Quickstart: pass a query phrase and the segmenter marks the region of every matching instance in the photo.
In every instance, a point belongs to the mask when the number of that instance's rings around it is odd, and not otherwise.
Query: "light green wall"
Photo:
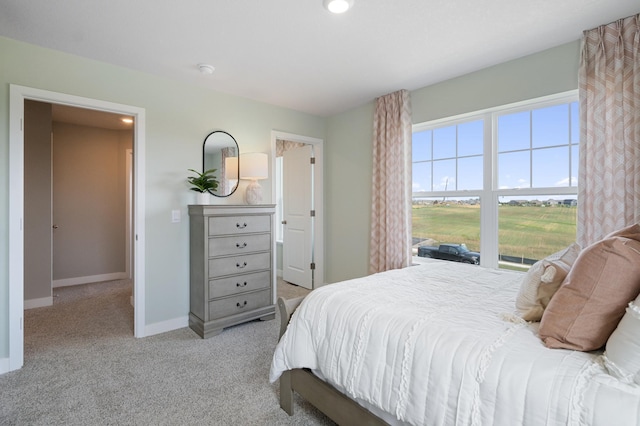
[[[326,169],[325,173],[326,203],[326,282],[333,282],[366,275],[368,271],[370,200],[373,117],[374,103],[371,103],[330,118],[327,125]],[[418,123],[576,89],[579,60],[580,42],[577,41],[413,91],[411,95],[413,124]]]
[[[416,90],[411,93],[412,107],[412,118],[414,124],[516,102],[577,89],[580,42],[576,41],[528,56],[491,67],[437,84]]]
[[[373,135],[373,122],[374,104],[370,103],[363,106],[331,118],[327,127],[327,138],[325,154],[325,281],[330,283],[364,275],[368,272],[368,261],[371,196],[372,162],[371,142]]]
[[[277,130],[324,139],[327,119],[224,94],[83,58],[0,37],[0,205],[0,290],[0,359],[8,357],[8,216],[9,84],[14,84],[140,107],[146,110],[146,208],[145,215],[146,237],[146,325],[185,317],[188,313],[188,222],[187,205],[195,201],[195,193],[189,190],[186,182],[187,168],[201,169],[203,140],[213,129],[225,130],[235,137],[242,151],[270,152],[270,131]],[[215,200],[220,203],[242,203],[242,197],[239,191],[230,198]],[[173,209],[181,210],[183,221],[177,224],[170,223]],[[264,190],[265,202],[270,202],[270,191]],[[272,183],[268,180],[261,184],[268,189]]]

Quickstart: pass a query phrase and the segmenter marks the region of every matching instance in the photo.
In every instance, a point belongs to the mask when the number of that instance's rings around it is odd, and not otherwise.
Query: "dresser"
[[[275,318],[275,266],[274,241],[274,221],[275,205],[189,205],[190,234],[190,304],[189,325],[202,339],[218,334],[226,327],[257,319],[268,320]]]

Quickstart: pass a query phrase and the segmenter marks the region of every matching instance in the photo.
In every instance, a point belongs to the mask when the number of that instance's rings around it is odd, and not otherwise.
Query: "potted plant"
[[[218,169],[213,169],[207,170],[201,173],[193,169],[188,170],[196,174],[196,176],[190,176],[187,178],[188,182],[192,185],[191,190],[199,193],[198,200],[199,204],[209,204],[209,196],[212,192],[217,190],[219,183],[213,174]]]

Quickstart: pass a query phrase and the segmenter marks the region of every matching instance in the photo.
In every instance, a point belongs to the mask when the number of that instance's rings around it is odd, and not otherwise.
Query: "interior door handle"
[[[288,224],[287,223],[286,219],[285,221],[284,219],[281,223],[284,225]]]
[[[58,225],[55,224],[51,227],[54,229],[58,229]]]

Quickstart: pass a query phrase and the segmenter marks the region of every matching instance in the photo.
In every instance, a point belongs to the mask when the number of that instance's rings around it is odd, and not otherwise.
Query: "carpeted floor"
[[[25,311],[25,364],[22,369],[0,376],[0,425],[333,425],[331,421],[303,400],[297,398],[293,418],[279,408],[277,384],[267,382],[271,359],[278,335],[279,319],[264,322],[256,321],[225,329],[220,335],[204,340],[187,328],[141,339],[133,338],[133,309],[130,303],[131,285],[127,280],[55,289],[54,306]],[[305,289],[279,282],[280,293],[290,297],[306,293]]]

